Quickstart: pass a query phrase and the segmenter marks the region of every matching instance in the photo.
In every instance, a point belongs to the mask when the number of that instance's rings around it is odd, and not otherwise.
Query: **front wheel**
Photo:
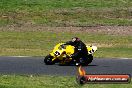
[[[89,55],[88,56],[88,64],[90,64],[91,63],[93,59],[93,55],[91,54]]]
[[[92,62],[93,58],[93,57],[92,54],[88,55],[87,59],[79,60],[83,62],[81,64],[85,66],[86,66]]]
[[[49,55],[48,55],[44,58],[44,63],[47,65],[51,65],[56,63],[53,61],[52,62],[53,56]]]

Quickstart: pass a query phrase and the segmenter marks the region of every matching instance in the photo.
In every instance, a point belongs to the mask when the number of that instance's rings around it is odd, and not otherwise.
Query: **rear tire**
[[[44,59],[44,63],[47,65],[52,65],[56,63],[53,61],[52,62],[53,56],[49,55],[47,55]]]

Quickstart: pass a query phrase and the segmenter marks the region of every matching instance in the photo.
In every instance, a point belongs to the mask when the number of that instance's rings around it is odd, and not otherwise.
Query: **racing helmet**
[[[81,40],[77,37],[73,37],[72,40],[72,42],[76,42]]]
[[[97,51],[97,47],[96,46],[92,46],[92,52],[93,52]]]

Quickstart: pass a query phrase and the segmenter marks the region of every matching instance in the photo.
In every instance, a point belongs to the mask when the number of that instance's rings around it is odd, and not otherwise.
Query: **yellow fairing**
[[[92,47],[91,46],[87,46],[87,47],[88,52],[89,54],[92,49]]]
[[[54,57],[52,60],[53,61],[56,59],[63,60],[63,58],[66,58],[66,55],[69,56],[74,53],[74,46],[68,45],[64,45],[62,48],[61,44],[62,45],[65,43],[60,43],[56,45],[53,50],[50,54],[50,55]],[[71,57],[70,59],[72,59]]]

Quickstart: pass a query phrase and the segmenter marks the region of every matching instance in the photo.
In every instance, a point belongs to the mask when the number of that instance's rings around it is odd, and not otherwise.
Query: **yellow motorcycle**
[[[54,47],[54,48],[51,53],[44,58],[44,63],[47,65],[51,65],[57,63],[59,63],[61,65],[67,65],[74,64],[74,66],[76,62],[74,59],[74,62],[70,56],[74,53],[74,48],[76,47],[69,45],[65,45],[64,43],[60,43],[58,44]],[[97,47],[95,46],[87,46],[88,55],[88,59],[87,57],[84,61],[83,58],[80,58],[80,64],[82,64],[83,66],[83,64],[87,65],[92,62],[93,58],[93,55],[97,49]]]

